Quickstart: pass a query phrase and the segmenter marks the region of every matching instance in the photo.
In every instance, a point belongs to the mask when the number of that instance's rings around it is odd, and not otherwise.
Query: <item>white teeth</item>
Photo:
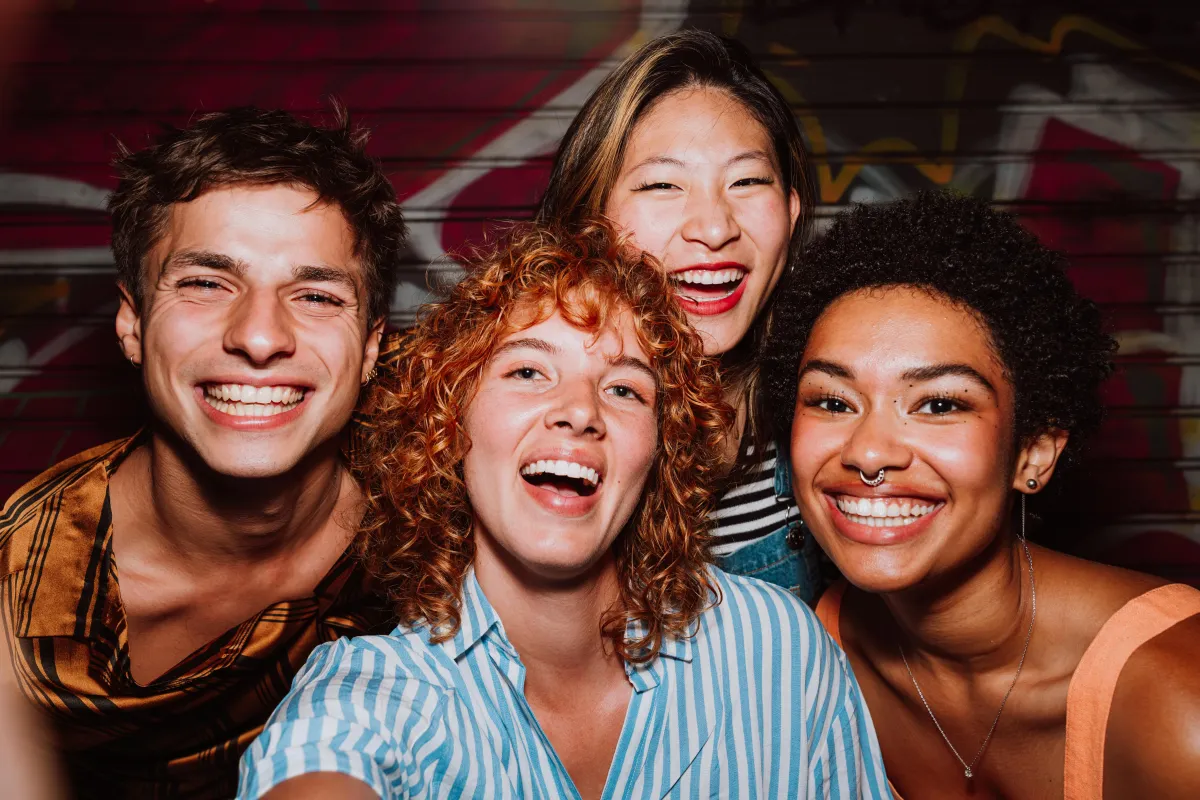
[[[521,468],[520,474],[525,475],[551,474],[581,479],[594,486],[598,485],[600,477],[597,471],[575,462],[570,462],[563,460],[538,460]]]
[[[266,386],[260,387],[238,384],[210,384],[205,387],[205,398],[211,401],[221,401],[265,406],[272,405],[284,405],[291,406],[303,399],[306,390],[290,386]]]
[[[929,514],[941,505],[940,503],[922,504],[907,498],[888,500],[880,498],[871,499],[843,496],[836,499],[837,507],[854,522],[875,527],[888,527],[908,524],[920,517]]]
[[[292,410],[300,403],[299,399],[286,403],[271,403],[267,404],[249,403],[234,401],[230,402],[214,397],[206,392],[205,400],[209,405],[221,412],[233,416],[271,417]]]
[[[710,270],[696,269],[673,273],[671,277],[675,282],[697,285],[718,285],[736,282],[746,274],[741,270],[734,268],[720,270]]]

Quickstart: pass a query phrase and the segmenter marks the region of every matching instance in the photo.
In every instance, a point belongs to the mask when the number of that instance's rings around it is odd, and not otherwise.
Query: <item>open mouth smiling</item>
[[[718,302],[729,298],[739,289],[748,273],[743,267],[729,267],[720,269],[689,269],[673,273],[669,276],[675,284],[680,295],[698,304]]]
[[[602,481],[602,476],[599,471],[574,461],[564,460],[535,460],[521,467],[520,474],[527,483],[565,497],[589,497],[595,494]]]
[[[837,507],[851,522],[872,527],[900,527],[910,525],[940,508],[944,503],[916,498],[900,497],[880,497],[872,498],[837,495],[833,498]]]
[[[241,417],[270,417],[282,414],[295,409],[304,401],[307,391],[304,387],[286,385],[264,386],[256,386],[244,384],[222,383],[222,384],[203,384],[203,399],[212,408],[224,414]]]

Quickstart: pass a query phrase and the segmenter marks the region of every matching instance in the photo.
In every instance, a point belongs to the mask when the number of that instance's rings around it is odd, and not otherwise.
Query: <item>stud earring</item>
[[[1037,480],[1033,479],[1028,479],[1026,482],[1026,486],[1031,490],[1036,489],[1039,485]]]

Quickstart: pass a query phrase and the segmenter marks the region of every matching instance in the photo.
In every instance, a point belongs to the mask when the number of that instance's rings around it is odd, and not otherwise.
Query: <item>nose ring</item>
[[[876,476],[869,479],[859,468],[860,477],[863,483],[872,487],[880,485],[885,479],[885,468],[881,468]]]

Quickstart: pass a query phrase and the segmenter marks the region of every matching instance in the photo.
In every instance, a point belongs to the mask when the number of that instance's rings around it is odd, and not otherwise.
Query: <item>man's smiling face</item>
[[[138,306],[127,296],[118,315],[117,330],[127,354],[142,365],[147,395],[155,417],[218,474],[243,477],[270,477],[288,472],[316,448],[335,439],[350,419],[362,380],[373,365],[382,325],[370,326],[361,264],[355,254],[353,233],[339,208],[320,202],[313,190],[285,185],[236,185],[209,190],[194,201],[172,205],[163,234],[146,257],[146,294]]]

